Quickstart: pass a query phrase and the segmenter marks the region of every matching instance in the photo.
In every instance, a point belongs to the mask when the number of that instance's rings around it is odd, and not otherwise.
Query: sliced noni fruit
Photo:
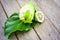
[[[23,6],[20,11],[19,16],[20,20],[21,20],[25,23],[32,23],[32,21],[34,17],[35,7],[33,3],[31,2],[29,2]]]
[[[36,11],[35,16],[35,21],[37,21],[41,23],[44,21],[44,15],[42,11]]]

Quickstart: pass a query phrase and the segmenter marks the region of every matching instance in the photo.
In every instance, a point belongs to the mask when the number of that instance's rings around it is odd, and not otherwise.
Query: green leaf
[[[34,23],[29,23],[31,24],[25,23],[24,23],[21,21],[19,19],[18,13],[15,13],[13,14],[9,17],[5,23],[5,26],[4,30],[5,36],[9,37],[11,33],[17,31],[17,30],[22,31],[27,31],[31,29],[33,27]]]

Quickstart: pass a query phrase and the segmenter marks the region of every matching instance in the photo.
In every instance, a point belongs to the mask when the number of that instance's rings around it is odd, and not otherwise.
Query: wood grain
[[[16,2],[15,0],[1,0],[2,3],[6,12],[8,16],[9,17],[12,13],[17,12],[18,12],[20,8]]]
[[[23,40],[37,40],[41,40],[39,39],[38,38],[34,30],[33,29],[29,31],[30,32],[22,33],[22,34],[26,36],[22,36],[23,37],[25,38]],[[17,0],[18,5],[20,5],[20,8],[26,3],[30,1],[28,0]],[[23,39],[20,38],[21,36],[20,34],[19,32],[18,35],[19,40],[20,39],[22,40]],[[27,34],[28,33],[28,36]],[[29,33],[30,33],[31,34],[29,34]],[[33,36],[33,34],[34,34],[34,35]],[[32,35],[32,36],[31,37],[31,35]],[[29,36],[29,39],[28,37]]]
[[[48,17],[49,19],[49,21],[50,19],[53,24],[54,26],[55,24],[55,28],[59,31],[60,34],[60,8],[56,5],[54,1],[50,0],[40,0],[42,1],[37,0],[39,1],[35,1],[39,3],[36,3],[39,5]],[[41,5],[42,6],[40,6],[40,5]]]
[[[20,7],[19,6],[15,0],[1,0],[2,3],[7,14],[9,16],[14,12],[19,12],[20,11]],[[16,33],[18,40],[39,40],[38,36],[36,34],[33,29],[27,32],[16,32]],[[22,4],[21,3],[21,5],[22,5]]]
[[[0,40],[6,40],[7,39],[4,35],[4,30],[3,27],[5,26],[3,26],[6,19],[6,17],[2,9],[1,4],[0,5]]]
[[[53,0],[57,5],[58,6],[60,7],[60,0]]]
[[[4,12],[1,4],[0,5],[0,40],[8,40],[8,37],[7,39],[4,35],[4,24],[7,18]],[[15,36],[14,35],[14,34],[11,35],[13,36],[9,38],[9,40],[17,40]]]
[[[45,15],[45,21],[41,24],[37,23],[34,28],[36,30],[34,31],[33,29],[27,32],[16,32],[18,40],[40,40],[35,32],[36,31],[41,39],[42,40],[60,40],[60,26],[59,28],[60,24],[60,11],[59,13],[60,10],[59,5],[57,5],[54,1],[50,0],[37,0],[39,1],[35,0],[16,0],[18,1],[12,0],[1,0],[1,1],[8,16],[10,16],[13,12],[17,12],[21,10],[19,9],[26,3],[30,1],[33,1],[31,2],[35,3],[36,9],[38,10],[42,10]],[[3,18],[1,18],[0,26],[2,26],[1,29],[0,30],[4,31],[3,30],[2,28],[3,26],[1,25],[3,25],[5,20],[5,16],[4,15],[6,14],[1,14],[0,16],[3,16]],[[9,38],[9,40],[16,40],[16,38],[14,34],[10,36],[12,37]],[[3,36],[1,37],[0,38],[3,40],[6,38]],[[2,11],[0,12],[3,13]],[[0,9],[3,10],[1,8]],[[2,33],[4,32],[0,32]],[[0,34],[2,35],[4,34]],[[18,3],[18,4],[17,5],[17,3]],[[2,22],[2,20],[3,20],[3,21]]]
[[[38,1],[37,0],[32,0],[33,3],[35,3],[35,6],[36,6],[37,10],[40,10],[43,11],[44,14],[45,14],[45,21],[42,24],[37,24],[35,25],[35,29],[42,40],[60,40],[60,35],[56,28],[55,28],[55,25],[53,25],[48,17],[50,17],[50,16],[47,17],[46,15],[49,13],[51,14],[52,12],[50,13],[50,11],[48,11],[45,9],[42,10],[41,8],[44,7],[46,8],[46,6],[45,5],[44,6],[40,7],[40,3],[42,0]],[[46,11],[49,12],[47,14],[45,14],[46,13]],[[50,2],[49,0],[48,2]],[[46,10],[45,12],[44,10]],[[47,3],[47,4],[49,4]],[[45,4],[45,3],[44,4]],[[42,5],[42,4],[41,4]],[[48,6],[48,5],[47,5]],[[59,16],[59,15],[58,16]]]
[[[17,37],[18,35],[19,40],[40,40],[33,29],[29,30],[31,31],[25,32],[17,32]]]

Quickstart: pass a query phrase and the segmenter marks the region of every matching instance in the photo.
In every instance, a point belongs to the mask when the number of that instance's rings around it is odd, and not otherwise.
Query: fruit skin
[[[35,21],[42,23],[44,20],[44,15],[42,11],[36,11],[35,16]],[[41,14],[42,15],[42,19],[38,18],[40,16],[37,14]]]
[[[23,6],[20,11],[19,16],[20,20],[24,22],[25,23],[32,23],[32,21],[34,18],[35,7],[33,3],[31,2],[29,2]]]

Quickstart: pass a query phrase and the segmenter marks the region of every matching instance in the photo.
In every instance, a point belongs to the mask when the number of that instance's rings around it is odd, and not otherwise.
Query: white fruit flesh
[[[26,4],[20,9],[19,17],[20,19],[21,20],[25,23],[32,23],[33,17],[34,19],[34,14],[35,8],[33,3],[30,2]],[[27,17],[27,18],[24,17],[27,15]],[[28,16],[27,14],[27,12],[29,14]]]
[[[42,11],[37,11],[35,14],[35,20],[39,22],[43,22],[44,20],[44,15]]]

